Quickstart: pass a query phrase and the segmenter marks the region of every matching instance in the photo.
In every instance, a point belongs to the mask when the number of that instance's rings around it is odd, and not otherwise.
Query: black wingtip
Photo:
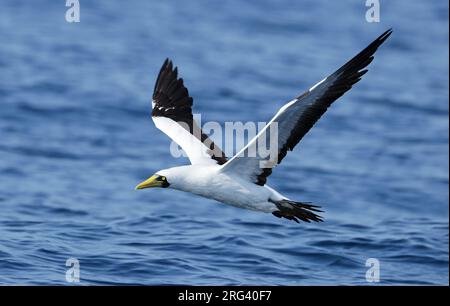
[[[172,61],[167,57],[164,62],[161,68],[161,70],[163,70],[167,69],[169,65]]]
[[[393,29],[391,28],[389,29],[379,36],[377,40],[381,44],[393,33]]]
[[[157,79],[155,83],[153,94],[153,98],[155,98],[156,93],[161,84],[163,76],[168,74],[168,73],[173,71],[173,63],[171,59],[167,57],[162,65],[158,75]],[[175,70],[176,72],[175,79],[177,76],[177,69],[175,66]]]
[[[163,64],[161,69],[164,70],[172,71],[176,71],[178,67],[174,66],[173,62],[170,58],[166,58],[166,59]]]
[[[393,32],[393,29],[391,28],[389,29],[383,33],[368,46],[364,51],[368,51],[370,50],[372,51],[371,54],[374,54],[377,49],[384,43]]]
[[[393,28],[390,28],[384,32],[381,36],[384,36],[389,35],[393,32]]]

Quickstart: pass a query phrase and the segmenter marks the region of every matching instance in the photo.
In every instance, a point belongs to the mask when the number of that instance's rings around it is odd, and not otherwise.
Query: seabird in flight
[[[136,189],[159,187],[175,189],[195,194],[241,208],[270,213],[279,218],[284,218],[298,222],[323,221],[317,213],[321,212],[316,205],[290,200],[266,184],[267,178],[272,172],[272,168],[281,162],[288,152],[291,151],[326,111],[330,105],[350,89],[368,71],[364,68],[370,64],[377,49],[392,33],[391,29],[384,33],[339,69],[281,108],[264,128],[239,152],[233,158],[227,158],[217,145],[206,135],[201,130],[193,119],[192,108],[193,100],[189,95],[182,78],[178,78],[178,72],[169,59],[165,61],[160,71],[154,88],[152,104],[152,118],[156,126],[180,146],[186,152],[191,164],[157,171],[154,175],[136,186]],[[268,156],[263,156],[259,153],[258,146],[267,143],[269,133],[265,131],[277,123],[277,152],[275,159],[268,160]]]

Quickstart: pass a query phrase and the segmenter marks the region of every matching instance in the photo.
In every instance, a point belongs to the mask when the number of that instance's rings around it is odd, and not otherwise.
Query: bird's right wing
[[[303,94],[283,106],[263,129],[238,153],[231,159],[223,165],[221,171],[231,173],[250,180],[259,185],[265,185],[267,177],[271,174],[273,167],[280,163],[287,153],[292,150],[326,111],[330,105],[346,92],[351,89],[353,84],[357,83],[368,70],[362,70],[373,61],[373,55],[378,48],[392,33],[391,29],[384,33],[358,54],[335,72],[312,87]],[[270,143],[270,149],[266,149]]]
[[[183,78],[178,78],[178,71],[176,67],[174,69],[172,62],[167,58],[159,73],[154,89],[152,104],[152,118],[157,128],[163,132],[179,145],[186,153],[189,159],[192,164],[217,165],[225,164],[226,160],[225,154],[220,149],[200,128],[193,119],[192,108],[193,100],[184,84]]]

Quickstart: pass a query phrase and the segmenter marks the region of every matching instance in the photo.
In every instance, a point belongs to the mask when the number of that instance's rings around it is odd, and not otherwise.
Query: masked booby
[[[154,89],[152,101],[152,119],[157,127],[179,145],[186,152],[191,164],[157,171],[154,175],[136,186],[136,189],[159,187],[164,188],[171,188],[195,194],[241,208],[270,213],[279,218],[284,218],[298,222],[323,221],[317,213],[321,212],[316,205],[290,200],[266,184],[267,178],[272,172],[272,168],[281,162],[288,152],[292,150],[325,112],[332,103],[353,87],[367,71],[366,67],[372,62],[374,54],[378,48],[392,33],[391,29],[385,32],[358,54],[336,71],[281,108],[270,121],[241,151],[231,158],[227,158],[221,150],[200,128],[193,119],[192,108],[193,100],[184,84],[183,79],[178,77],[178,70],[169,59],[166,59],[159,73]],[[266,129],[277,123],[277,158],[271,164],[266,156],[259,154],[258,146],[268,143]],[[254,155],[247,154],[255,151]]]

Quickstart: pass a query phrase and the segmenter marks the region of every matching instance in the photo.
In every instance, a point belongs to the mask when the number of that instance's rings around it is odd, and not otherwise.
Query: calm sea
[[[66,284],[66,259],[77,258],[80,266],[80,284],[268,284],[301,285],[366,284],[366,261],[371,257],[379,260],[380,284],[448,284],[449,280],[449,190],[449,119],[448,1],[382,1],[380,23],[367,23],[365,1],[96,1],[80,1],[80,23],[67,23],[65,1],[31,1],[3,0],[0,8],[0,284]],[[324,208],[325,223],[297,224],[265,214],[241,210],[188,194],[166,190],[133,190],[135,185],[159,169],[188,163],[187,159],[175,159],[168,154],[170,142],[150,121],[150,100],[156,75],[164,59],[170,56],[179,67],[203,121],[268,121],[279,107],[339,67],[389,27],[395,28],[392,37],[382,46],[364,79],[348,94],[339,100],[269,178],[269,184],[294,200],[315,202]]]

